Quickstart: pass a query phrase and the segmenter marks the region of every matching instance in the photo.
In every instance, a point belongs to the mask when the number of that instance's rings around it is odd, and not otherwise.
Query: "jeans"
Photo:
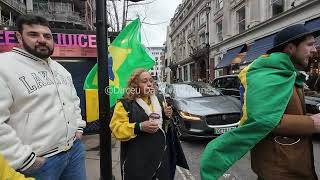
[[[37,180],[86,180],[85,157],[85,153],[84,146],[79,139],[75,140],[72,148],[66,152],[62,152],[58,154],[48,158],[46,160],[42,167],[36,170],[29,172],[23,172],[28,177],[33,177]]]

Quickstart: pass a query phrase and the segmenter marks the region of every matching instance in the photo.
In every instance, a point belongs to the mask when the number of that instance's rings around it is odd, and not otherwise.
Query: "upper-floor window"
[[[204,32],[200,34],[199,37],[199,45],[205,44],[205,32]]]
[[[219,10],[223,8],[223,0],[216,0],[216,9]]]
[[[237,16],[238,32],[240,33],[244,32],[246,28],[245,15],[245,6],[241,8],[236,12]]]
[[[189,11],[192,7],[192,3],[189,3],[187,7],[187,11]]]
[[[272,17],[273,16],[277,15],[283,12],[284,10],[284,0],[271,0],[272,13]]]
[[[199,16],[199,26],[204,25],[202,24],[206,23],[206,12],[204,11],[202,11]]]
[[[218,22],[217,22],[216,26],[217,30],[217,38],[219,42],[223,40],[222,31],[222,20]]]
[[[195,27],[194,20],[195,22],[194,18],[191,22],[191,30],[192,32],[195,31]]]

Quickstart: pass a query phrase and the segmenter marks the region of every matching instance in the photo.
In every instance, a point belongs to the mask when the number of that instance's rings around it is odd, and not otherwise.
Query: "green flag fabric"
[[[292,94],[294,85],[302,86],[304,80],[303,75],[296,70],[288,55],[284,53],[273,53],[270,55],[262,55],[247,67],[240,72],[239,77],[244,90],[243,97],[242,118],[241,118],[239,127],[222,135],[208,143],[200,159],[200,171],[202,180],[215,180],[222,176],[233,164],[248,152],[260,141],[265,137],[278,125],[290,99]]]
[[[110,107],[114,106],[117,100],[123,96],[127,82],[132,72],[138,68],[143,68],[147,70],[151,69],[154,66],[155,62],[149,55],[141,43],[141,35],[140,31],[141,25],[139,18],[137,18],[125,27],[111,44],[108,48],[111,56],[109,54],[108,60],[109,68],[108,66],[109,74],[109,89],[107,90],[110,97]],[[84,85],[84,90],[91,89],[98,89],[97,72],[97,66],[96,64],[89,73],[86,78]]]

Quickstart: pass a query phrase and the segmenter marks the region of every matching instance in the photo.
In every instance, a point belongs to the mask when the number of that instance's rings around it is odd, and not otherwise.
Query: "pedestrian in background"
[[[167,122],[172,116],[172,110],[171,106],[166,105],[162,100],[157,98],[154,87],[154,81],[149,72],[143,69],[137,69],[131,76],[128,82],[126,94],[124,96],[115,106],[113,116],[110,123],[110,127],[114,136],[121,141],[121,165],[122,175],[124,180],[152,180],[156,179],[163,180],[173,180],[176,166],[179,165],[188,168],[180,143],[174,133],[173,135],[172,126]]]
[[[61,65],[50,58],[54,50],[54,43],[52,33],[48,21],[42,17],[30,15],[23,15],[17,19],[18,32],[16,34],[19,44],[19,48],[15,48],[10,52],[0,54],[0,151],[8,161],[13,168],[23,173],[28,177],[33,177],[39,180],[55,179],[64,180],[86,180],[85,165],[85,153],[83,144],[80,141],[85,123],[82,119],[79,105],[80,101],[76,93],[72,80],[71,74]]]

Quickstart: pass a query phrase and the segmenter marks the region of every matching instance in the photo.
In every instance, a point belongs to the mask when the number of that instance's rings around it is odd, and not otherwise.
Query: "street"
[[[177,167],[176,176],[175,180],[200,180],[199,164],[199,160],[200,156],[206,145],[210,141],[197,140],[199,141],[181,141],[182,146],[190,167],[190,172],[182,168]],[[255,180],[257,177],[253,172],[250,167],[250,157],[248,153],[246,156],[245,156],[231,167],[224,175],[220,180]],[[318,177],[320,174],[320,141],[314,141],[314,152],[315,166]]]

